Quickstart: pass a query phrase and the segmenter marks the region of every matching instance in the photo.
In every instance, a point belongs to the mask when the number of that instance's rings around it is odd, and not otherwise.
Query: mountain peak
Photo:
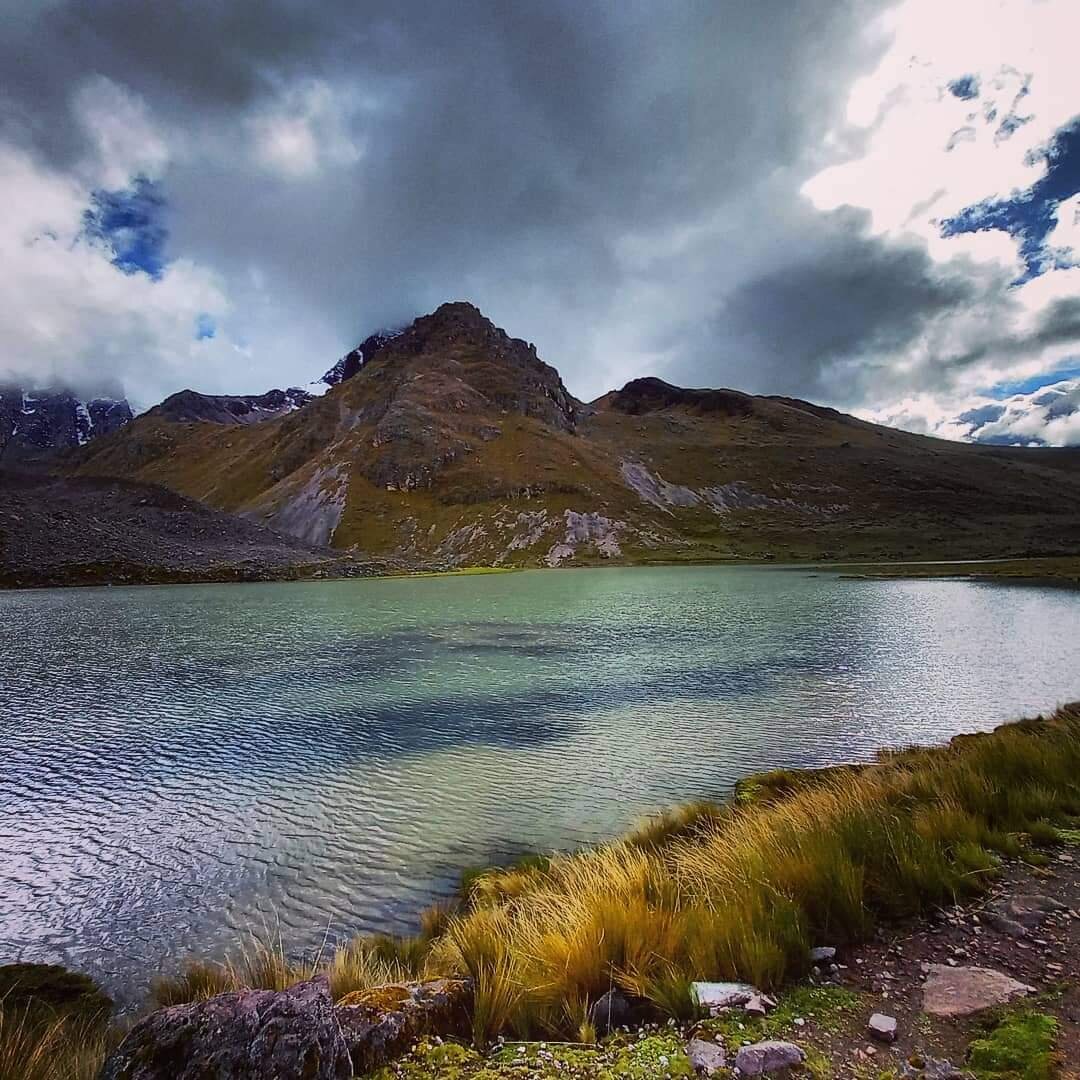
[[[731,416],[748,416],[755,410],[752,396],[739,391],[727,389],[690,389],[677,386],[655,377],[644,377],[629,381],[619,390],[610,392],[593,403],[597,408],[636,415],[674,408],[682,408],[698,413]]]

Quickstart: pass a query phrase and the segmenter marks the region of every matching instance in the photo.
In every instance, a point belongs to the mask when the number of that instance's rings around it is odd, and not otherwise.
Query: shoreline
[[[871,763],[757,773],[742,779],[725,803],[696,802],[657,815],[620,839],[564,855],[537,855],[464,875],[456,904],[426,912],[417,937],[362,937],[315,961],[296,961],[279,942],[249,942],[226,961],[198,961],[155,984],[155,1004],[197,1010],[208,997],[284,988],[321,974],[341,1022],[362,1007],[366,1034],[351,1052],[360,1076],[406,1054],[379,1077],[512,1077],[525,1056],[536,1076],[576,1077],[690,1075],[690,1051],[703,1039],[727,1054],[725,1078],[748,1036],[783,1040],[821,1067],[813,1076],[864,1077],[860,1071],[823,1071],[837,1063],[889,1065],[897,1078],[923,1074],[900,1071],[904,1058],[970,1055],[985,1022],[926,1019],[926,965],[967,970],[978,960],[1004,969],[1042,994],[1026,1011],[993,1013],[999,1026],[1036,1014],[1047,1018],[1059,1047],[1080,1047],[1080,988],[1060,961],[1080,952],[1080,703],[1043,716],[955,737],[944,745],[881,752]],[[740,980],[773,1002],[750,1014],[738,1006],[707,1016],[694,988],[697,980]],[[1071,911],[1030,932],[997,912],[1037,890],[1051,892],[1049,912]],[[900,1038],[878,1044],[865,1028],[870,1010],[900,1019]],[[452,1016],[424,1012],[420,1005],[435,984],[456,997]],[[386,1024],[407,1036],[371,1053],[370,1032]],[[1046,946],[1064,974],[1055,981],[1038,972]],[[598,1009],[602,1000],[623,1019],[609,1030]]]
[[[46,589],[154,587],[177,585],[214,585],[331,582],[354,580],[395,580],[498,575],[530,571],[564,572],[577,570],[706,567],[767,569],[779,571],[816,571],[835,574],[841,581],[952,580],[1008,584],[1053,585],[1069,588],[1080,587],[1080,555],[1010,556],[971,559],[895,560],[780,561],[771,559],[718,559],[623,562],[606,561],[565,566],[468,566],[439,569],[374,569],[371,563],[350,563],[342,573],[318,563],[284,568],[280,574],[248,574],[243,568],[227,567],[206,574],[150,571],[140,581],[124,577],[137,571],[126,571],[115,580],[79,580],[11,581],[17,575],[0,575],[0,592],[21,592]]]

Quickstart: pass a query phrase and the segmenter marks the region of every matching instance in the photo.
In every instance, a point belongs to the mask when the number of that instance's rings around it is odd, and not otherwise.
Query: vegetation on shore
[[[1065,585],[1080,585],[1080,557],[1071,556],[1007,558],[996,560],[926,562],[860,563],[838,564],[834,567],[846,576],[870,579],[927,579],[962,578],[966,580],[1037,583],[1041,582]]]
[[[728,803],[697,803],[657,817],[617,842],[576,853],[540,857],[466,876],[456,904],[426,912],[417,937],[361,937],[328,955],[298,964],[277,939],[255,942],[225,963],[198,963],[154,985],[157,1005],[195,1000],[240,987],[282,988],[320,971],[329,974],[333,995],[415,977],[468,973],[474,981],[473,1040],[481,1048],[501,1035],[523,1040],[567,1038],[589,1045],[597,1040],[589,1009],[607,991],[618,988],[658,1016],[684,1020],[696,1014],[689,984],[696,979],[740,979],[773,989],[806,973],[810,946],[843,945],[865,938],[879,922],[904,917],[978,893],[993,878],[1002,854],[1040,862],[1037,846],[1056,843],[1080,824],[1080,705],[1069,705],[1053,715],[954,739],[948,746],[884,752],[873,765],[765,773],[744,781]],[[1012,1040],[1046,1038],[1038,1023],[1017,1022],[1017,1030],[988,1034],[987,1061],[1010,1052]],[[10,1053],[12,1023],[0,1002],[0,1062]]]

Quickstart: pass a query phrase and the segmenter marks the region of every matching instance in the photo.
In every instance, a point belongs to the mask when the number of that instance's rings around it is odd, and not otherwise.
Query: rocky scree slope
[[[1080,549],[1080,450],[1006,448],[951,443],[882,427],[796,399],[678,388],[657,379],[639,379],[589,404],[576,400],[532,346],[494,326],[472,304],[446,304],[401,331],[373,335],[326,374],[329,393],[254,425],[162,407],[75,454],[68,467],[79,475],[120,476],[155,483],[310,542],[425,567],[713,560],[727,558],[955,558],[1072,553]]]
[[[308,544],[153,485],[109,478],[66,478],[0,471],[0,587],[112,583],[150,583],[219,580],[257,580],[329,574],[360,574],[371,571],[335,553]]]

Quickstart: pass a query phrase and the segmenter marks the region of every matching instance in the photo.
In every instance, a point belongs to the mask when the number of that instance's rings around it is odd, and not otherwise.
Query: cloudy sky
[[[405,0],[196,0],[170,5],[134,0],[0,0],[5,29],[0,44],[0,372],[34,384],[58,381],[92,391],[120,387],[141,407],[187,385],[208,392],[251,392],[310,381],[375,328],[398,325],[448,299],[469,299],[560,369],[571,391],[586,400],[643,373],[677,382],[806,397],[914,430],[998,441],[1080,443],[1080,65],[1074,60],[1080,13],[1075,0],[618,0],[456,0],[451,4]]]

